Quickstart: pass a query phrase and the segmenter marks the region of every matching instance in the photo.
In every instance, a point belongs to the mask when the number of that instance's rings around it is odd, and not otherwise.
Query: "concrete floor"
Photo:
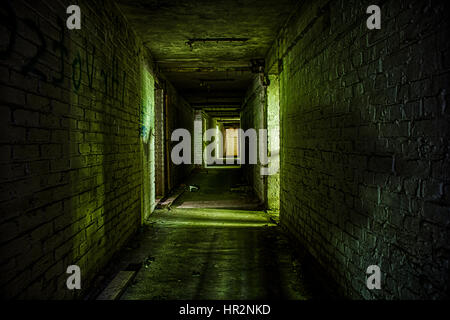
[[[290,299],[301,300],[315,298],[321,298],[318,289],[313,280],[306,275],[302,263],[277,225],[272,222],[267,214],[261,211],[255,211],[259,205],[258,201],[249,194],[242,192],[230,192],[231,186],[240,182],[241,175],[239,169],[212,169],[194,174],[187,182],[197,184],[201,189],[197,192],[185,192],[174,204],[171,210],[156,210],[145,225],[145,231],[138,236],[131,246],[121,257],[118,266],[144,261],[143,267],[139,270],[133,283],[128,287],[120,299],[129,300],[149,299],[164,300],[226,300],[265,299]]]
[[[246,192],[246,189],[252,189],[246,185],[241,174],[241,169],[234,167],[222,167],[224,168],[204,169],[195,172],[189,177],[185,183],[187,187],[190,185],[196,185],[201,187],[197,192],[185,192],[178,198],[174,204],[178,209],[193,208],[211,208],[257,210],[262,208],[262,205],[256,197],[251,192]]]

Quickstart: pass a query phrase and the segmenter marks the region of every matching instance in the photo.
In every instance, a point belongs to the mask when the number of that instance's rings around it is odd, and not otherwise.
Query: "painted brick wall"
[[[0,122],[1,173],[0,256],[0,285],[2,298],[71,298],[81,296],[84,291],[70,292],[65,287],[67,266],[75,264],[82,268],[82,289],[87,289],[94,276],[138,228],[141,221],[142,148],[141,143],[142,124],[140,117],[141,104],[142,72],[146,58],[139,41],[128,27],[121,14],[110,1],[78,1],[82,12],[82,30],[70,31],[65,27],[66,11],[69,1],[40,1],[31,3],[26,1],[1,1],[1,21],[2,43],[0,61]]]
[[[354,298],[448,298],[449,292],[450,209],[449,150],[449,34],[448,5],[446,1],[381,1],[382,30],[372,32],[366,28],[366,9],[372,1],[306,1],[284,27],[266,60],[268,69],[280,62],[281,136],[281,224],[302,243],[342,288],[345,295]],[[382,290],[369,291],[366,287],[366,268],[373,264],[380,265],[382,274]]]
[[[245,132],[249,129],[255,129],[258,136],[259,130],[265,128],[265,120],[266,96],[267,96],[266,89],[261,83],[261,79],[259,75],[255,75],[252,83],[248,89],[246,95],[244,102],[241,108],[241,127]],[[247,154],[246,164],[242,166],[244,169],[244,173],[249,184],[252,186],[255,193],[262,202],[266,201],[265,181],[266,177],[260,174],[261,167],[258,155],[258,165],[248,165],[248,156]],[[246,139],[246,144],[248,145],[248,139]],[[246,151],[248,154],[248,146]]]
[[[165,143],[164,108],[164,91],[158,88],[155,92],[155,163],[155,193],[157,198],[162,198],[166,194],[165,171],[166,170],[165,165],[165,148],[164,150]]]
[[[268,140],[268,154],[270,158],[271,164],[275,168],[279,166],[280,126],[280,122],[279,115],[280,117],[279,102],[279,83],[278,76],[274,75],[269,75],[269,86],[267,86],[267,118]],[[267,208],[274,211],[279,211],[280,201],[280,180],[279,168],[277,172],[267,176]]]
[[[192,152],[193,161],[196,161],[193,159],[199,159],[203,162],[203,120],[202,111],[197,109],[194,113],[194,121],[198,121],[199,135],[195,135],[193,134],[192,138],[194,145],[194,149],[193,147]],[[200,165],[194,165],[197,166],[202,166]],[[199,146],[198,148],[196,147],[195,146]]]
[[[169,154],[169,177],[170,183],[168,191],[178,186],[191,172],[194,166],[182,164],[180,165],[175,165],[170,158],[172,149],[179,142],[171,142],[171,135],[174,130],[183,128],[188,130],[191,134],[191,150],[193,150],[194,111],[191,107],[182,97],[177,94],[175,89],[168,82],[166,88],[168,96],[167,105],[168,103],[168,112],[166,120],[167,130],[166,144],[170,151]]]
[[[156,134],[155,125],[155,80],[150,71],[151,70],[145,64],[142,69],[140,115],[141,131],[140,135],[142,159],[142,189],[141,199],[142,207],[141,216],[142,220],[147,219],[154,209],[156,205],[155,196],[155,138]]]

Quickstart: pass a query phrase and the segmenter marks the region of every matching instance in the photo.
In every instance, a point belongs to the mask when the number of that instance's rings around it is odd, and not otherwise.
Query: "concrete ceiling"
[[[251,59],[263,59],[272,44],[280,28],[294,8],[298,0],[139,0],[116,0],[120,8],[152,54],[164,74],[193,107],[238,107],[252,78]]]

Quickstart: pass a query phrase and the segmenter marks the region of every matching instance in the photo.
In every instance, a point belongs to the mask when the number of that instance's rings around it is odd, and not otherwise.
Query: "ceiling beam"
[[[204,108],[210,106],[218,106],[225,107],[229,106],[230,107],[234,107],[241,106],[241,102],[226,102],[228,103],[220,102],[207,102],[203,103],[189,103],[194,107],[199,107]]]
[[[238,111],[241,109],[238,107],[206,107],[204,108],[196,108],[196,110],[202,110],[206,112],[207,111],[211,112],[218,111],[231,111],[233,110]]]
[[[161,72],[166,73],[182,73],[205,72],[251,72],[251,67],[247,66],[232,67],[222,66],[211,66],[207,67],[197,66],[190,67],[186,66],[180,66],[168,67],[160,66],[160,68]]]

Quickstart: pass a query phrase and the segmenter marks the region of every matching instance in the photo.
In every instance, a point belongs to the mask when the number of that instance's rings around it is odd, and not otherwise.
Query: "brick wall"
[[[98,272],[139,227],[141,222],[142,186],[143,132],[147,129],[141,118],[141,111],[149,107],[142,94],[144,71],[152,74],[151,58],[111,1],[78,1],[82,12],[82,29],[69,31],[66,27],[68,1],[40,1],[31,3],[27,1],[3,1],[0,6],[2,39],[0,61],[0,127],[1,169],[0,262],[0,289],[2,298],[67,298],[80,297]],[[82,274],[82,292],[66,290],[66,268],[73,264],[80,265]]]
[[[155,189],[156,187],[155,193],[157,198],[162,198],[166,193],[166,182],[165,184],[166,171],[165,158],[166,160],[165,147],[165,142],[164,109],[164,91],[162,88],[158,88],[155,92],[155,163],[155,184],[156,182]]]
[[[155,138],[156,134],[155,125],[155,80],[151,73],[150,68],[146,65],[144,65],[141,71],[142,75],[140,113],[140,119],[141,131],[140,136],[142,167],[141,210],[141,217],[143,221],[152,213],[156,205],[155,196]]]
[[[445,10],[449,8],[445,1],[381,1],[382,29],[371,31],[366,28],[366,10],[370,1],[306,1],[286,24],[267,57],[267,69],[279,63],[281,111],[281,224],[302,243],[341,287],[346,296],[354,298],[449,298],[449,224],[450,218],[448,137],[450,114],[448,106],[449,81],[449,25]],[[366,268],[373,264],[380,265],[382,273],[382,290],[369,291],[366,287]]]
[[[185,164],[177,165],[174,164],[171,159],[171,152],[173,147],[180,142],[171,142],[171,135],[174,130],[182,128],[188,130],[191,134],[191,150],[194,150],[193,147],[194,111],[191,107],[182,97],[177,94],[175,89],[168,82],[166,88],[168,97],[167,102],[168,108],[167,106],[168,112],[166,118],[167,131],[168,135],[166,138],[166,144],[170,151],[168,155],[169,159],[168,167],[169,171],[169,190],[170,190],[178,186],[191,172],[194,166]]]
[[[203,118],[202,111],[197,109],[194,113],[194,121],[198,121],[198,130],[200,134],[199,135],[195,135],[193,134],[192,138],[194,145],[192,152],[193,161],[196,161],[193,159],[201,159],[203,164]],[[199,165],[194,165],[198,167],[202,166],[202,164],[201,164]],[[198,149],[195,145],[199,146]]]
[[[279,102],[279,80],[277,75],[269,75],[269,84],[267,87],[267,108],[266,106],[267,114],[268,144],[268,153],[272,166],[279,168],[280,126],[280,122],[279,115],[280,117]],[[267,177],[267,208],[274,211],[279,211],[280,201],[280,176],[279,171],[268,176]]]
[[[205,132],[212,127],[212,120],[210,116],[205,112],[202,111],[202,132],[203,138],[204,138]],[[206,167],[206,158],[204,155],[204,153],[206,148],[209,144],[205,139],[202,139],[202,160],[203,164],[202,167]]]

